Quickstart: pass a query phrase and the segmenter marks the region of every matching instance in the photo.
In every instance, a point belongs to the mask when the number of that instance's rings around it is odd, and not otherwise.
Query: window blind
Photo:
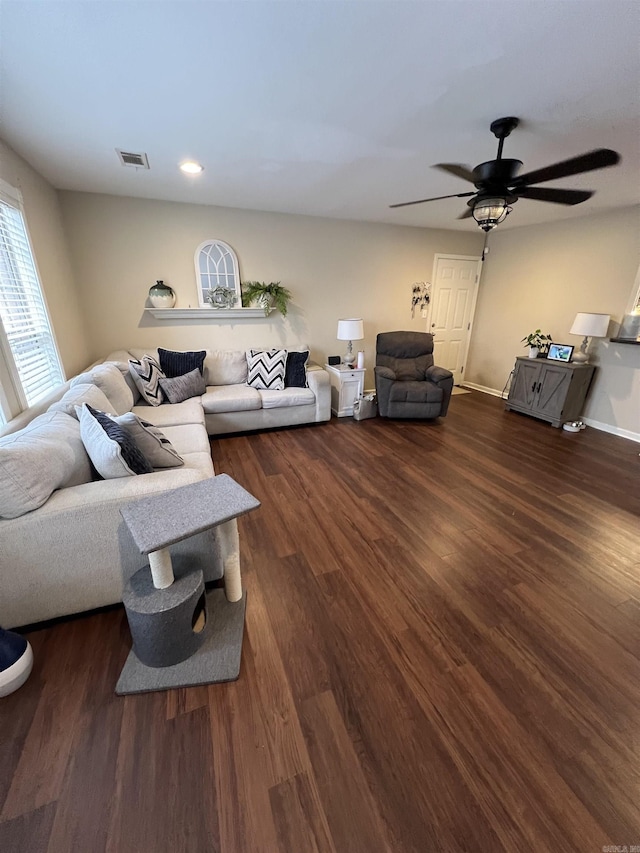
[[[22,213],[18,208],[0,199],[0,317],[16,373],[27,405],[33,405],[50,391],[64,381],[59,358],[40,285]]]

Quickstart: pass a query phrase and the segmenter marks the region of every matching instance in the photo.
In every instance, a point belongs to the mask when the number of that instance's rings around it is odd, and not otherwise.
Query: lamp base
[[[349,340],[348,348],[347,352],[342,356],[342,363],[352,368],[356,360],[356,356],[353,352],[352,346],[352,342]]]
[[[589,342],[589,337],[585,336],[582,341],[580,347],[579,351],[573,354],[572,361],[576,363],[584,364],[588,363],[588,357],[587,350]]]

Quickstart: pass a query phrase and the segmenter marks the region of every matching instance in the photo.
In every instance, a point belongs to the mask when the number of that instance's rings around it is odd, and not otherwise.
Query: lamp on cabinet
[[[577,335],[584,335],[579,352],[573,354],[573,361],[579,363],[587,363],[589,358],[587,351],[590,337],[606,337],[610,319],[610,315],[595,313],[586,313],[582,312],[577,314],[570,330],[570,334]]]

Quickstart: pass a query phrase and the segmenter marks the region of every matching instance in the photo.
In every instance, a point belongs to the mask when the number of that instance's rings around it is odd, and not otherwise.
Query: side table
[[[336,366],[325,364],[325,370],[329,373],[331,384],[331,405],[332,413],[338,417],[352,416],[354,403],[363,393],[365,374],[365,368],[349,368],[343,365]]]
[[[123,694],[232,680],[238,677],[239,671],[246,598],[242,592],[237,525],[237,518],[259,507],[260,502],[230,477],[223,474],[215,477],[130,503],[121,509],[121,514],[140,552],[149,556],[149,565],[134,574],[123,590],[123,599],[133,640],[133,646],[116,686],[116,693]],[[216,526],[224,571],[225,594],[219,589],[206,594],[202,571],[185,565],[173,566],[169,546]]]

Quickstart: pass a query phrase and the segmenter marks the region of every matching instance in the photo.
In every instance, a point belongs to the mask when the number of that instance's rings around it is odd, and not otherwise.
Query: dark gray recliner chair
[[[406,331],[383,332],[377,335],[375,378],[379,414],[384,417],[399,418],[424,418],[429,419],[446,416],[453,386],[453,374],[448,370],[434,365],[433,352],[433,335],[427,333]]]

